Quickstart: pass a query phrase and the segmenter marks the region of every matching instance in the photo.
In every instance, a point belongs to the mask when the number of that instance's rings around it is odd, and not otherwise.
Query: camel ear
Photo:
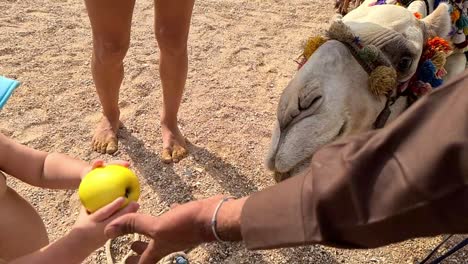
[[[430,33],[443,38],[447,38],[451,30],[451,20],[449,10],[449,6],[445,3],[441,3],[433,12],[422,20],[425,24]]]

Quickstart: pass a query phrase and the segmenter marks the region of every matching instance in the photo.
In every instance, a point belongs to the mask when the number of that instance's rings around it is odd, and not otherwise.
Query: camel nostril
[[[308,99],[304,100],[299,100],[299,104],[298,107],[300,111],[304,111],[321,102],[322,97],[323,96],[319,95],[310,100],[310,103]]]

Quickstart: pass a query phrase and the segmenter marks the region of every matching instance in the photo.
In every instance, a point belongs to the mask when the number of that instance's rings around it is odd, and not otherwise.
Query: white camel
[[[373,129],[373,124],[385,107],[387,97],[383,95],[376,96],[368,89],[369,74],[347,44],[336,40],[328,40],[316,50],[286,87],[280,99],[277,112],[277,122],[273,132],[271,145],[266,160],[267,167],[275,173],[275,180],[281,181],[303,170],[308,164],[313,153],[320,147],[340,137]],[[363,43],[375,45],[397,73],[397,82],[404,83],[411,79],[417,69],[427,35],[448,36],[451,26],[448,4],[441,4],[429,16],[418,20],[414,15],[416,6],[409,9],[393,5],[366,6],[365,2],[341,19]],[[399,97],[391,107],[391,114],[387,120],[387,124],[408,107],[406,97]]]

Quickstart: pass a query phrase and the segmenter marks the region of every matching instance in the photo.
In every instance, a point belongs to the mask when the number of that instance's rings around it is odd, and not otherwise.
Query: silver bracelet
[[[222,242],[228,242],[223,240],[218,236],[216,229],[217,221],[217,215],[219,210],[224,202],[228,201],[230,199],[235,199],[235,197],[230,196],[228,197],[224,197],[218,204],[216,208],[212,217],[211,224],[211,226],[212,232],[217,241]]]

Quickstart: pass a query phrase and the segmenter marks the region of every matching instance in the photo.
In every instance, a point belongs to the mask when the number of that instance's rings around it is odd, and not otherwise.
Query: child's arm
[[[22,257],[12,260],[9,264],[48,264],[52,263],[59,264],[73,264],[81,263],[94,251],[105,244],[106,238],[104,234],[104,227],[114,219],[125,214],[138,211],[138,204],[132,202],[120,211],[118,211],[124,203],[124,198],[119,198],[110,204],[97,211],[90,215],[83,209],[76,223],[72,229],[67,235],[55,242],[37,251]]]
[[[80,160],[74,159],[62,154],[54,153],[50,154],[30,148],[15,142],[0,133],[0,170],[1,170],[29,184],[40,187],[56,189],[76,189],[79,185],[81,178],[91,167],[85,162]]]

